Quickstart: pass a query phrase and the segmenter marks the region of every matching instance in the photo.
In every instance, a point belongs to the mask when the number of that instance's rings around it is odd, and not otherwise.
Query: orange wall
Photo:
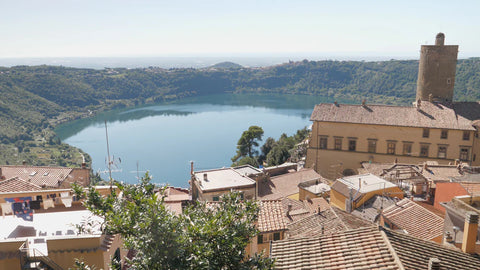
[[[436,187],[434,205],[435,208],[445,213],[445,208],[438,203],[443,202],[448,202],[452,200],[455,196],[468,195],[468,192],[462,187],[460,183],[449,182],[445,183],[438,182],[437,184],[436,182]]]

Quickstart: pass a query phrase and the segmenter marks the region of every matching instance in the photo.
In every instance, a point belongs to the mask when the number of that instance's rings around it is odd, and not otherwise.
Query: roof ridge
[[[394,258],[394,260],[397,264],[400,269],[400,270],[404,270],[405,269],[399,257],[391,243],[386,234],[381,228],[383,228],[384,227],[379,227],[379,231],[388,249]]]

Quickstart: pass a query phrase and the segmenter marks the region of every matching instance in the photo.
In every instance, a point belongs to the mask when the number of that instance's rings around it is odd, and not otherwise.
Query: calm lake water
[[[62,141],[77,147],[90,154],[93,160],[92,166],[95,171],[106,171],[107,150],[104,121],[107,120],[109,139],[110,153],[115,159],[114,171],[112,175],[114,179],[130,183],[136,183],[138,173],[141,177],[148,170],[153,177],[153,182],[161,184],[167,183],[174,186],[188,187],[190,168],[190,161],[194,161],[195,170],[218,168],[231,166],[231,157],[235,155],[237,142],[243,132],[253,125],[262,126],[264,133],[263,142],[269,137],[278,139],[283,132],[292,136],[297,130],[311,125],[309,118],[315,104],[323,102],[332,102],[326,98],[307,96],[279,95],[223,94],[184,99],[178,102],[111,111],[100,114],[92,118],[75,121],[58,127],[56,131]],[[108,173],[102,172],[102,177],[108,180]]]

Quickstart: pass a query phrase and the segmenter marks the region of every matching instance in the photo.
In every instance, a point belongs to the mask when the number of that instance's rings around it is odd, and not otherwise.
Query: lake
[[[194,169],[199,170],[226,167],[231,165],[231,157],[235,155],[237,142],[243,132],[253,125],[261,126],[264,131],[263,142],[269,137],[278,139],[282,133],[293,135],[297,130],[311,125],[309,118],[315,104],[332,101],[326,98],[310,96],[279,95],[229,94],[222,94],[182,99],[178,102],[108,111],[87,119],[83,119],[58,126],[56,132],[62,141],[82,149],[92,157],[92,165],[94,172],[100,171],[103,179],[108,179],[107,164],[107,151],[104,120],[107,120],[110,154],[114,162],[112,177],[117,180],[136,184],[138,175],[143,176],[147,170],[153,177],[153,183],[168,184],[179,187],[188,187],[190,168],[190,161],[194,161]]]

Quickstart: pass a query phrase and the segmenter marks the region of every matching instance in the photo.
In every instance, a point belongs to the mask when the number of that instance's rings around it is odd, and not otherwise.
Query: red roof
[[[2,181],[0,181],[0,192],[15,192],[32,191],[43,190],[40,186],[30,183],[17,177],[15,177]]]
[[[454,197],[463,195],[467,195],[468,193],[465,189],[460,183],[454,182],[447,182],[443,183],[441,182],[437,182],[436,185],[435,195],[434,206],[437,209],[445,213],[445,208],[440,205],[440,202],[447,202],[451,201]]]
[[[405,230],[408,234],[423,240],[432,240],[443,234],[444,219],[409,199],[404,199],[385,209],[383,215],[387,220],[391,222],[399,228]]]

